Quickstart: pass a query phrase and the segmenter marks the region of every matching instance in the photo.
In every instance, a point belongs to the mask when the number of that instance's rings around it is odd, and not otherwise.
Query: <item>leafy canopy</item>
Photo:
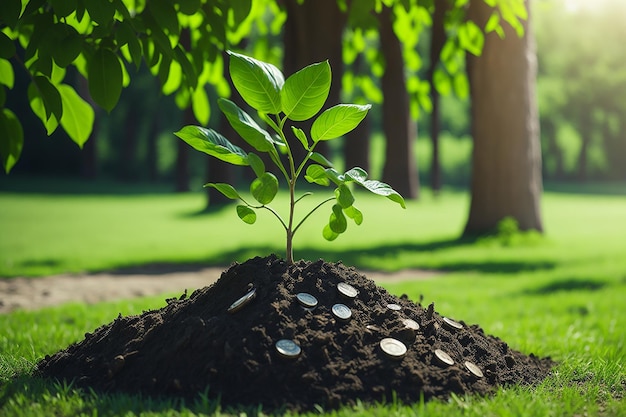
[[[265,123],[274,131],[272,135],[249,114],[227,98],[219,98],[219,106],[233,128],[253,150],[247,153],[214,130],[198,126],[185,126],[175,134],[195,149],[231,164],[250,166],[257,177],[250,184],[249,190],[256,203],[248,203],[232,185],[223,183],[209,183],[204,186],[215,188],[228,198],[242,202],[235,207],[239,218],[250,225],[256,222],[258,209],[268,209],[280,222],[286,233],[286,254],[288,262],[293,262],[293,237],[300,226],[312,213],[327,203],[333,203],[328,222],[323,228],[322,236],[331,242],[347,230],[347,218],[352,219],[357,226],[364,220],[361,211],[354,206],[355,198],[350,185],[356,184],[373,193],[386,197],[405,208],[405,202],[401,195],[385,183],[369,179],[366,171],[357,167],[340,174],[323,155],[314,151],[319,142],[339,138],[354,129],[367,115],[371,105],[339,104],[320,112],[328,97],[331,84],[331,69],[328,61],[312,64],[285,78],[281,71],[273,65],[238,53],[229,52],[230,60],[229,71],[235,87],[248,105],[258,112]],[[326,187],[334,187],[333,196],[325,199],[296,223],[294,215],[296,204],[311,193],[306,193],[296,198],[296,182],[303,172],[305,179],[310,183]],[[269,205],[279,191],[279,181],[275,174],[267,170],[262,159],[257,153],[266,153],[289,185],[290,199],[289,213],[287,221]],[[293,124],[286,133],[285,124],[314,119],[309,134]],[[302,146],[307,153],[302,161],[294,161],[293,146]],[[283,162],[282,154],[286,154],[287,164]]]

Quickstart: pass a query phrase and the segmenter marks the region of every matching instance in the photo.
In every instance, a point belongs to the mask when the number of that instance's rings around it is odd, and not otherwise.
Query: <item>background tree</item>
[[[540,195],[542,191],[541,164],[538,117],[535,88],[536,62],[529,12],[528,17],[517,28],[507,24],[503,24],[504,40],[494,32],[486,35],[481,57],[469,57],[468,68],[471,97],[472,131],[474,142],[472,165],[471,202],[469,216],[464,234],[477,234],[493,231],[501,220],[508,216],[514,217],[522,230],[534,229],[541,231]],[[469,7],[468,17],[480,27],[489,28],[490,20],[494,14],[494,9],[482,1],[472,0]],[[520,1],[515,8],[512,2],[510,11],[525,19],[529,5],[526,1],[526,9]]]

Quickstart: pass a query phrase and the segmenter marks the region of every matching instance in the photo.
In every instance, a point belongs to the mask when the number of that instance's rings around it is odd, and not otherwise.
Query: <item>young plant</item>
[[[355,199],[350,187],[350,183],[355,183],[376,194],[384,196],[406,208],[402,196],[385,183],[367,179],[367,171],[357,167],[342,173],[338,172],[324,156],[314,150],[319,142],[338,138],[351,131],[364,119],[371,105],[339,104],[324,111],[315,118],[308,135],[300,128],[290,125],[292,137],[288,139],[285,130],[287,122],[299,122],[312,119],[321,109],[328,96],[331,83],[331,68],[327,61],[309,65],[286,79],[280,70],[273,65],[229,51],[230,59],[229,71],[234,85],[246,103],[256,110],[259,116],[272,130],[272,134],[258,124],[256,120],[230,100],[223,98],[218,99],[218,105],[236,132],[257,152],[266,153],[288,183],[290,200],[286,220],[270,206],[279,189],[278,177],[266,170],[263,160],[254,152],[247,153],[214,130],[198,126],[186,126],[174,134],[197,150],[234,165],[251,166],[256,176],[250,186],[250,193],[258,204],[250,204],[231,185],[224,183],[209,183],[204,185],[216,189],[229,199],[242,201],[236,208],[239,218],[250,225],[256,221],[256,210],[266,209],[276,217],[286,232],[286,261],[293,264],[293,241],[294,235],[311,214],[327,203],[334,202],[328,223],[323,228],[323,237],[331,242],[347,229],[347,216],[358,225],[362,223],[363,215],[354,205]],[[295,209],[298,202],[312,193],[308,192],[296,197],[296,184],[304,169],[307,182],[335,187],[333,196],[323,200],[296,222]],[[307,152],[302,161],[295,162],[293,148],[299,144]]]

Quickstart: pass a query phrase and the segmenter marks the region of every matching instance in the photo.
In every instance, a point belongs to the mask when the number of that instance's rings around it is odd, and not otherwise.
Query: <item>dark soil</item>
[[[396,398],[407,403],[465,393],[488,394],[503,385],[536,383],[548,375],[554,363],[549,359],[523,354],[511,349],[499,338],[485,334],[478,325],[469,325],[460,320],[461,330],[447,325],[432,304],[426,308],[407,299],[394,296],[351,268],[335,263],[301,261],[292,266],[272,255],[231,266],[214,285],[196,291],[188,298],[168,300],[168,306],[136,316],[121,317],[85,335],[85,339],[39,362],[36,369],[40,375],[72,380],[78,385],[108,392],[140,393],[152,396],[165,395],[192,398],[207,390],[211,398],[220,398],[222,407],[263,406],[264,410],[311,410],[317,404],[327,409],[360,401],[370,403]],[[402,341],[409,349],[403,358],[391,358],[380,348],[380,341],[388,336]],[[278,353],[275,344],[279,339],[293,339],[302,349],[297,358],[287,358]],[[295,297],[301,291],[315,296],[320,304],[314,309],[304,309]],[[352,310],[350,320],[337,320],[330,310],[335,303],[343,303]],[[254,288],[256,292],[253,300],[238,311],[228,312],[230,305]],[[346,298],[336,290],[339,282],[346,282],[360,291],[354,299]],[[433,352],[437,349],[445,350],[454,361],[453,365],[444,364]],[[464,365],[467,360],[478,366],[484,376],[479,378]],[[413,319],[421,326],[415,331],[402,324],[405,318]],[[398,304],[402,310],[396,311],[387,307],[391,303]]]

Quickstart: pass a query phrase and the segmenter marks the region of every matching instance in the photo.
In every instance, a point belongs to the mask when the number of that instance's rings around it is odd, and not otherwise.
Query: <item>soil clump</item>
[[[448,397],[452,394],[489,394],[499,386],[515,384],[534,384],[547,376],[554,364],[550,358],[541,358],[515,351],[499,338],[485,334],[479,326],[440,316],[432,304],[425,307],[402,296],[394,296],[355,270],[338,263],[300,261],[291,266],[274,255],[231,265],[213,285],[169,301],[165,307],[138,315],[118,318],[86,335],[84,339],[42,360],[37,364],[36,373],[43,376],[76,381],[76,385],[106,392],[140,393],[151,396],[175,396],[193,399],[207,390],[209,398],[220,398],[222,407],[261,406],[265,412],[288,409],[296,411],[313,410],[316,404],[328,410],[357,402],[372,403],[396,398],[405,403]],[[394,339],[390,346],[383,340]]]

